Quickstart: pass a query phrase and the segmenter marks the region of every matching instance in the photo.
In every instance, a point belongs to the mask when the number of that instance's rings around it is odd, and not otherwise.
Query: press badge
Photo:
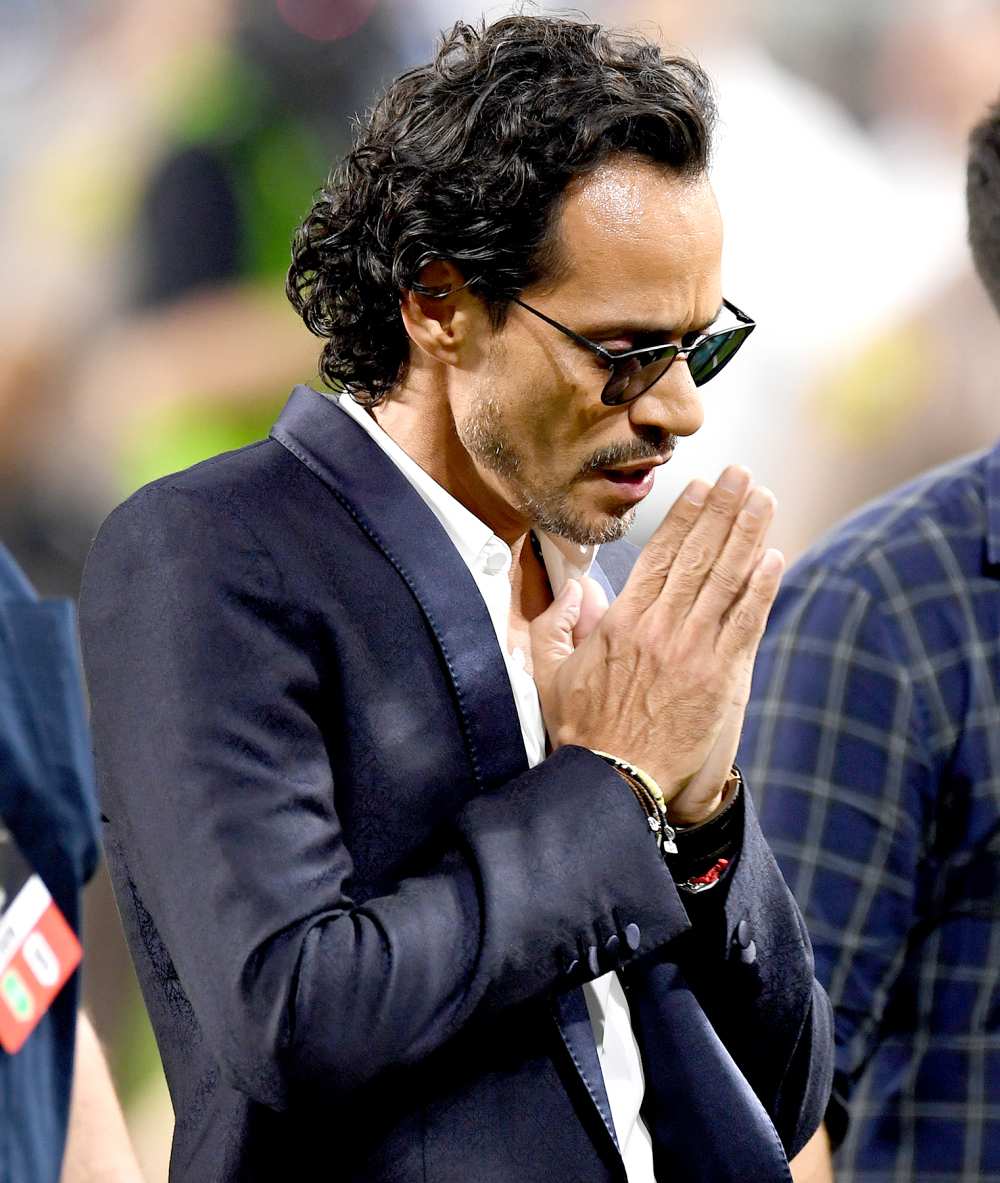
[[[16,1053],[41,1019],[62,987],[81,961],[82,951],[79,941],[52,898],[42,879],[27,862],[7,829],[0,824],[0,1044],[7,1053]]]

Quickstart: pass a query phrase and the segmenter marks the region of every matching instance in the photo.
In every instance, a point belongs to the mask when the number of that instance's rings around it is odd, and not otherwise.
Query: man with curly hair
[[[334,395],[298,387],[267,440],[146,487],[103,526],[89,563],[81,605],[111,870],[178,1113],[171,1178],[193,1182],[311,1177],[374,1181],[596,1181],[788,1180],[787,1160],[817,1128],[830,1085],[830,1018],[799,915],[765,845],[733,762],[757,642],[782,572],[781,555],[764,547],[774,499],[734,465],[713,486],[693,481],[641,554],[621,540],[658,467],[703,420],[698,388],[729,363],[754,326],[720,291],[720,218],[705,174],[714,109],[703,72],[644,41],[571,20],[516,16],[479,29],[457,24],[433,61],[390,85],[296,234],[288,293],[324,346],[322,369]]]

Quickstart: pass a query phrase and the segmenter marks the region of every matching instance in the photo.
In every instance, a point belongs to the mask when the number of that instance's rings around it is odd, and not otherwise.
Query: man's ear
[[[408,336],[422,351],[435,360],[453,366],[458,364],[461,352],[467,341],[478,300],[464,287],[465,279],[459,270],[449,261],[438,260],[424,266],[416,279],[420,287],[443,295],[429,295],[422,291],[411,289],[403,293],[400,304],[402,319]]]

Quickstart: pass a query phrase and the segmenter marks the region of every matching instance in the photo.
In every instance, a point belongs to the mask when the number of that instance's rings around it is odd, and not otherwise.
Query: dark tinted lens
[[[692,378],[696,386],[703,385],[718,374],[735,354],[748,336],[752,326],[735,328],[711,335],[695,348],[687,359]]]
[[[647,351],[651,360],[645,362],[643,353],[614,364],[611,375],[602,392],[602,401],[607,405],[617,405],[631,401],[647,390],[663,376],[678,353],[677,347]]]

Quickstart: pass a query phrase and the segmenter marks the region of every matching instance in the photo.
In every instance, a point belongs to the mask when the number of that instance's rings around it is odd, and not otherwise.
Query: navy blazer
[[[370,437],[326,396],[298,387],[267,440],[146,486],[112,514],[96,539],[84,580],[81,612],[109,866],[166,1071],[177,1120],[170,1180],[194,1183],[310,1177],[354,1183],[551,1183],[553,1171],[576,1183],[621,1183],[625,1177],[579,983],[620,967],[646,1072],[645,1109],[661,1180],[789,1180],[784,1154],[798,1149],[820,1121],[829,1090],[832,1052],[828,1003],[815,981],[804,926],[747,805],[743,847],[725,895],[701,897],[693,925],[632,798],[613,769],[584,748],[565,748],[529,771],[505,665],[475,581],[429,509]],[[622,582],[635,549],[616,544],[601,551],[610,594]]]

